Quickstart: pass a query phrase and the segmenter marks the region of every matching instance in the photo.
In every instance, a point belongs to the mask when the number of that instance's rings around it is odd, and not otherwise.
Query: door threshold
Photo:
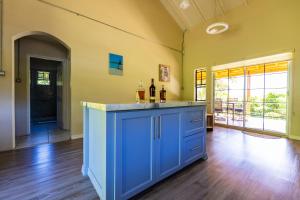
[[[219,127],[228,128],[236,130],[240,130],[242,132],[252,132],[258,134],[267,135],[283,138],[288,138],[288,135],[284,133],[280,133],[269,131],[263,131],[255,129],[239,127],[229,125],[225,125],[216,123],[214,125]]]

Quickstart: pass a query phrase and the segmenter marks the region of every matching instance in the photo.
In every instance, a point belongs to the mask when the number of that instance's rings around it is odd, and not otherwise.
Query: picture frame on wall
[[[112,53],[109,53],[109,74],[114,75],[122,76],[123,74],[123,56],[121,55],[116,54]]]
[[[162,64],[160,64],[159,67],[159,81],[162,82],[169,82],[170,80],[170,66]]]

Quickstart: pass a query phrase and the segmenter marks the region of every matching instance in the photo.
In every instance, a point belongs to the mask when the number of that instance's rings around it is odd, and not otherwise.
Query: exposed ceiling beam
[[[216,0],[217,4],[216,7],[217,5],[220,9],[222,15],[225,15],[225,8],[223,0]]]
[[[180,27],[183,30],[187,29],[186,24],[186,22],[181,17],[181,15],[174,7],[170,1],[171,0],[160,0],[163,5]]]
[[[176,2],[173,1],[175,0],[168,0],[169,4],[173,7],[177,14],[180,19],[182,19],[187,26],[185,26],[185,29],[190,28],[192,26],[189,20],[185,14],[184,14],[182,9],[179,9],[178,4],[177,6]]]
[[[179,3],[183,0],[160,0],[175,20],[183,30],[191,28],[197,25],[197,24],[201,24],[205,25],[209,21],[215,18],[221,17],[225,15],[228,11],[238,6],[249,6],[251,0],[190,0],[190,7],[185,10],[180,9]]]
[[[197,2],[194,1],[196,0],[191,0],[192,5],[195,7],[198,13],[202,20],[201,20],[204,24],[207,20],[204,14],[203,13],[203,12],[197,3]]]

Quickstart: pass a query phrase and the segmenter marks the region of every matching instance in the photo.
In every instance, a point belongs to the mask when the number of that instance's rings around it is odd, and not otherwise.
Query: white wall
[[[53,41],[48,41],[36,39],[29,37],[25,37],[20,39],[19,38],[20,44],[20,54],[19,59],[20,65],[19,70],[20,68],[20,73],[21,83],[15,83],[15,113],[16,121],[15,130],[16,136],[26,135],[28,128],[28,111],[27,107],[28,101],[27,89],[28,82],[27,78],[28,74],[28,62],[29,56],[34,56],[56,58],[62,60],[68,60],[68,50],[63,46],[57,42]],[[17,62],[18,46],[16,40],[15,49],[15,77],[17,77]]]

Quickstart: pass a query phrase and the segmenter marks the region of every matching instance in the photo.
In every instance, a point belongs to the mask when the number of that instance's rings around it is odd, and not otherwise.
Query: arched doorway
[[[15,113],[15,148],[21,148],[38,145],[44,143],[51,143],[68,140],[70,139],[70,60],[70,48],[58,39],[48,34],[40,32],[32,32],[15,38],[14,43],[14,71],[14,75]]]

